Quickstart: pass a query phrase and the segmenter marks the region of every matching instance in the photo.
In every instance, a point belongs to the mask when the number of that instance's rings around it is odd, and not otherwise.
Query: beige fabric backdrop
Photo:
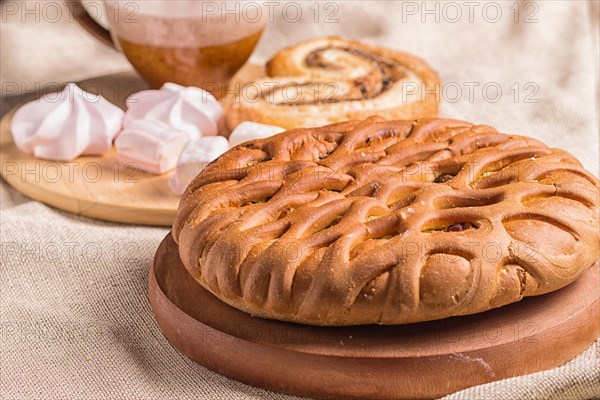
[[[168,229],[117,225],[91,220],[56,210],[22,196],[2,181],[0,188],[1,213],[0,322],[0,398],[137,398],[286,399],[290,397],[268,392],[229,380],[194,364],[171,347],[162,336],[151,315],[146,296],[147,274],[155,249]],[[589,170],[598,175],[599,1],[477,2],[456,2],[451,7],[442,2],[357,1],[338,3],[337,22],[324,23],[325,14],[336,9],[318,3],[320,24],[314,23],[314,1],[302,1],[302,17],[296,23],[291,8],[285,20],[282,1],[275,9],[275,20],[268,28],[253,59],[262,61],[280,47],[315,35],[336,34],[406,50],[424,57],[439,71],[447,92],[440,114],[492,125],[502,131],[532,135],[553,146],[565,148],[577,156]],[[20,94],[45,83],[74,81],[129,68],[122,56],[91,38],[69,18],[64,7],[58,19],[48,4],[62,7],[60,1],[6,1],[1,4],[0,78],[2,82],[2,113],[21,99]],[[600,346],[598,342],[570,363],[553,370],[472,388],[448,397],[454,399],[579,399],[600,397]],[[500,87],[503,94],[496,99],[496,88]],[[470,99],[468,86],[475,87]],[[515,2],[520,12],[515,17]]]

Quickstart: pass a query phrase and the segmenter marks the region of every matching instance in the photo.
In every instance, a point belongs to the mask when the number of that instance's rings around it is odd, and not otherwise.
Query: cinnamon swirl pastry
[[[257,316],[317,325],[402,324],[481,312],[532,296],[554,291],[574,281],[599,259],[599,182],[568,152],[550,148],[535,139],[498,133],[491,127],[444,119],[428,119],[415,122],[372,118],[312,129],[296,129],[265,139],[247,142],[228,151],[197,176],[183,196],[173,228],[182,261],[194,278],[224,302]]]
[[[437,115],[438,101],[435,94],[439,89],[439,79],[435,72],[422,60],[406,53],[339,38],[322,38],[307,41],[281,51],[266,65],[267,77],[244,85],[234,96],[229,96],[227,113],[228,125],[232,129],[243,121],[249,120],[283,127],[289,129],[299,127],[313,127],[353,119],[361,119],[375,114],[394,119],[412,119]]]

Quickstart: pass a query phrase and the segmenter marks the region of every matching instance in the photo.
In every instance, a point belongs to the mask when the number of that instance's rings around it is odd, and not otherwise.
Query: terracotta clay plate
[[[149,276],[149,296],[151,307],[159,326],[168,340],[187,357],[216,372],[251,385],[279,392],[320,398],[385,399],[434,398],[479,384],[553,368],[571,359],[588,347],[600,334],[600,279],[598,263],[576,282],[557,292],[524,300],[518,303],[476,315],[401,326],[369,326],[330,328],[307,326],[257,318],[226,305],[192,279],[181,263],[177,247],[170,233],[158,248]]]

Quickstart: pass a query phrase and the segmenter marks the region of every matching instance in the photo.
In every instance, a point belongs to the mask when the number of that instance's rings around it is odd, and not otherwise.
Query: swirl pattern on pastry
[[[288,129],[319,126],[351,119],[362,119],[375,114],[394,119],[409,119],[436,116],[438,108],[436,93],[439,88],[439,79],[436,74],[424,61],[406,53],[391,50],[355,41],[334,37],[310,40],[280,51],[267,65],[267,77],[247,84],[237,93],[229,98],[227,117],[230,129],[247,120],[280,126]]]
[[[499,133],[491,127],[450,120],[388,121],[376,116],[363,121],[351,121],[313,129],[298,129],[236,146],[213,162],[191,183],[181,201],[173,231],[183,263],[195,279],[223,301],[253,315],[314,325],[403,324],[481,312],[532,296],[554,291],[572,282],[597,261],[599,254],[599,183],[573,156],[562,150],[549,148],[536,139]]]

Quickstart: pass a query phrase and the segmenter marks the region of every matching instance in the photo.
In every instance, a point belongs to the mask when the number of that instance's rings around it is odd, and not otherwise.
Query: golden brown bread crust
[[[475,313],[559,289],[575,280],[599,258],[599,182],[565,151],[550,148],[535,139],[498,133],[492,128],[454,120],[428,119],[415,122],[372,118],[318,128],[291,130],[267,139],[243,143],[224,154],[197,176],[183,196],[173,230],[184,265],[198,282],[228,304],[257,316],[317,325],[401,324]]]
[[[319,126],[352,119],[363,119],[375,114],[391,119],[413,119],[437,116],[439,97],[439,79],[436,73],[422,60],[409,54],[338,37],[329,37],[310,40],[282,50],[267,65],[267,78],[251,82],[228,99],[227,114],[228,125],[232,129],[240,123],[247,120],[280,126],[287,129]]]

